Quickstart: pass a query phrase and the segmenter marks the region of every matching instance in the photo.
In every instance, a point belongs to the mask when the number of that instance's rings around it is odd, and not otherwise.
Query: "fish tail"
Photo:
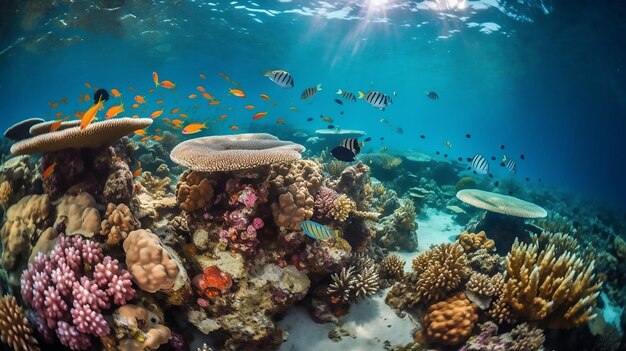
[[[341,95],[343,93],[341,89],[338,89],[336,93],[337,94]]]
[[[271,72],[269,71],[271,70],[266,70],[264,74],[264,76],[269,77]]]
[[[361,91],[358,91],[358,96],[359,94],[358,98],[361,99],[366,95]]]
[[[322,90],[321,85],[321,83],[318,83],[316,86],[316,90],[319,91],[321,91]]]

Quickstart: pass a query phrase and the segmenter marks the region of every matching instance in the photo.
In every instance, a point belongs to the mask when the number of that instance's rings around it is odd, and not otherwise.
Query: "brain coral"
[[[260,133],[250,133],[246,134],[202,137],[182,142],[172,149],[170,156],[173,162],[195,171],[208,172],[230,171],[248,169],[276,163],[295,161],[301,158],[300,153],[306,149],[302,146],[288,141],[283,141],[270,134]]]
[[[429,307],[427,312],[424,316],[424,327],[426,331],[426,337],[428,341],[440,343],[446,345],[457,345],[468,339],[478,318],[476,306],[468,300],[464,293],[460,292],[445,300],[434,304]]]
[[[19,155],[50,152],[73,148],[95,148],[117,140],[137,130],[148,127],[153,121],[149,118],[116,118],[93,123],[86,128],[82,130],[78,127],[74,127],[51,133],[47,133],[17,142],[11,148],[12,155]]]
[[[179,268],[177,263],[163,246],[159,238],[154,234],[148,231],[140,229],[130,232],[123,243],[123,247],[126,254],[126,263],[133,278],[136,283],[142,290],[153,293],[159,290],[168,290],[173,288],[179,273]]]

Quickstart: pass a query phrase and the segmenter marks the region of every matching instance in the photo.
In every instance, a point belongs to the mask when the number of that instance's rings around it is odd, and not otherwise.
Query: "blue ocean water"
[[[626,148],[626,59],[623,17],[625,10],[619,1],[485,1],[442,0],[420,2],[387,0],[337,1],[117,1],[39,3],[42,6],[19,6],[17,2],[5,2],[0,40],[0,130],[27,117],[55,118],[58,111],[73,120],[75,111],[84,111],[91,102],[79,103],[78,96],[94,93],[83,84],[121,91],[127,115],[146,116],[164,107],[166,113],[177,107],[190,116],[184,122],[208,122],[210,128],[194,136],[234,133],[230,126],[238,126],[238,132],[266,130],[309,133],[329,126],[319,116],[331,116],[335,128],[365,130],[373,139],[364,149],[414,149],[436,157],[436,151],[464,158],[480,153],[499,160],[505,155],[518,161],[517,180],[549,189],[563,189],[585,197],[625,208],[626,183],[623,179],[623,153]],[[382,112],[363,102],[336,104],[336,89],[359,91],[377,90],[393,96],[393,104]],[[285,69],[295,76],[295,89],[282,89],[262,75],[269,69]],[[158,88],[151,94],[153,71],[176,84],[176,92]],[[200,84],[221,103],[211,107],[204,98],[188,99]],[[323,90],[311,99],[300,101],[301,90],[321,82]],[[234,85],[219,75],[223,71],[248,95],[242,99],[227,94]],[[495,180],[510,177],[495,161],[492,165]],[[131,107],[135,95],[146,96],[147,104],[135,110]],[[427,91],[436,91],[441,99],[432,102],[425,95]],[[260,110],[269,112],[262,120],[252,120],[251,116]],[[64,98],[69,101],[52,110],[48,104]],[[453,148],[444,151],[443,142],[450,141]],[[259,93],[271,96],[270,102],[260,99]],[[245,110],[245,105],[255,105],[255,110]]]

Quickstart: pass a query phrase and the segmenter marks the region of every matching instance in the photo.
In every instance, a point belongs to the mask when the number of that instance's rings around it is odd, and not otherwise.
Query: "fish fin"
[[[264,76],[269,77],[271,72],[270,70],[266,70],[264,74]]]
[[[361,99],[366,95],[362,92],[360,90],[358,93],[358,96],[359,94],[358,98]]]
[[[321,83],[318,83],[316,86],[316,90],[319,91],[321,91],[322,90],[321,85]]]
[[[336,93],[337,94],[342,94],[343,93],[341,89],[338,89]]]

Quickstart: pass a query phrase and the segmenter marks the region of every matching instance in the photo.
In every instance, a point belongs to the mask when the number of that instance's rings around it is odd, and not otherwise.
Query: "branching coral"
[[[467,282],[466,287],[466,294],[468,298],[483,310],[487,309],[492,301],[492,297],[497,296],[502,290],[504,283],[504,276],[499,273],[492,277],[479,273],[474,273]]]
[[[143,172],[139,181],[150,193],[154,198],[162,198],[165,194],[169,192],[169,187],[172,180],[168,177],[158,178],[153,176],[150,171],[145,171],[147,172]]]
[[[471,233],[465,232],[461,233],[457,239],[458,243],[462,246],[466,253],[474,252],[480,249],[484,249],[487,251],[491,251],[495,249],[495,242],[487,237],[484,231],[477,233]]]
[[[102,221],[100,234],[107,237],[107,243],[112,245],[118,243],[126,238],[129,232],[140,228],[140,224],[137,219],[135,219],[128,206],[124,204],[120,204],[116,206],[112,203],[109,203],[105,215],[106,219]]]
[[[181,177],[176,187],[176,193],[177,201],[181,209],[187,212],[191,212],[206,207],[210,202],[214,194],[213,187],[207,178],[202,173],[193,171],[187,171],[181,175]]]
[[[505,287],[507,301],[514,311],[521,316],[530,320],[538,321],[549,328],[569,328],[581,325],[594,318],[593,309],[601,287],[602,283],[597,281],[594,272],[594,262],[587,262],[580,258],[576,252],[565,251],[561,256],[556,254],[558,250],[553,243],[548,244],[546,248],[540,251],[537,244],[523,244],[516,240],[511,250],[506,257],[506,266],[508,277]]]
[[[38,329],[44,335],[50,335],[54,330],[61,343],[74,350],[85,350],[91,343],[91,336],[103,336],[109,334],[109,327],[101,311],[116,305],[125,305],[134,295],[129,273],[119,267],[119,262],[108,256],[104,256],[98,243],[76,236],[70,237],[60,236],[55,247],[47,257],[40,253],[22,275],[21,282],[22,296],[27,304],[33,307],[39,320]]]
[[[381,265],[383,276],[388,277],[394,280],[399,281],[404,277],[404,271],[405,261],[400,259],[400,257],[396,254],[392,254],[387,256],[381,261]]]
[[[163,324],[161,318],[143,307],[135,305],[125,305],[117,309],[113,315],[113,324],[115,336],[119,343],[119,351],[133,351],[156,350],[163,344],[167,343],[172,335],[170,329]]]
[[[17,303],[17,299],[13,296],[8,295],[0,298],[0,341],[15,350],[30,351],[36,351],[40,350],[37,340],[33,337],[31,327],[23,312],[22,308]]]
[[[380,286],[379,267],[370,259],[368,260],[363,257],[357,257],[347,269],[343,267],[339,274],[335,273],[331,275],[332,282],[329,286],[328,291],[331,295],[339,297],[341,301],[347,302],[351,301],[355,301],[360,298],[368,297],[374,294],[379,290]]]
[[[332,207],[330,211],[330,215],[336,220],[342,222],[348,219],[349,215],[356,210],[356,205],[354,201],[353,201],[344,194],[343,194],[334,200]]]
[[[464,293],[461,292],[443,301],[431,305],[424,316],[424,325],[426,339],[431,342],[440,343],[446,345],[457,345],[465,341],[470,336],[475,323],[478,319],[477,308],[472,302],[468,300]]]

